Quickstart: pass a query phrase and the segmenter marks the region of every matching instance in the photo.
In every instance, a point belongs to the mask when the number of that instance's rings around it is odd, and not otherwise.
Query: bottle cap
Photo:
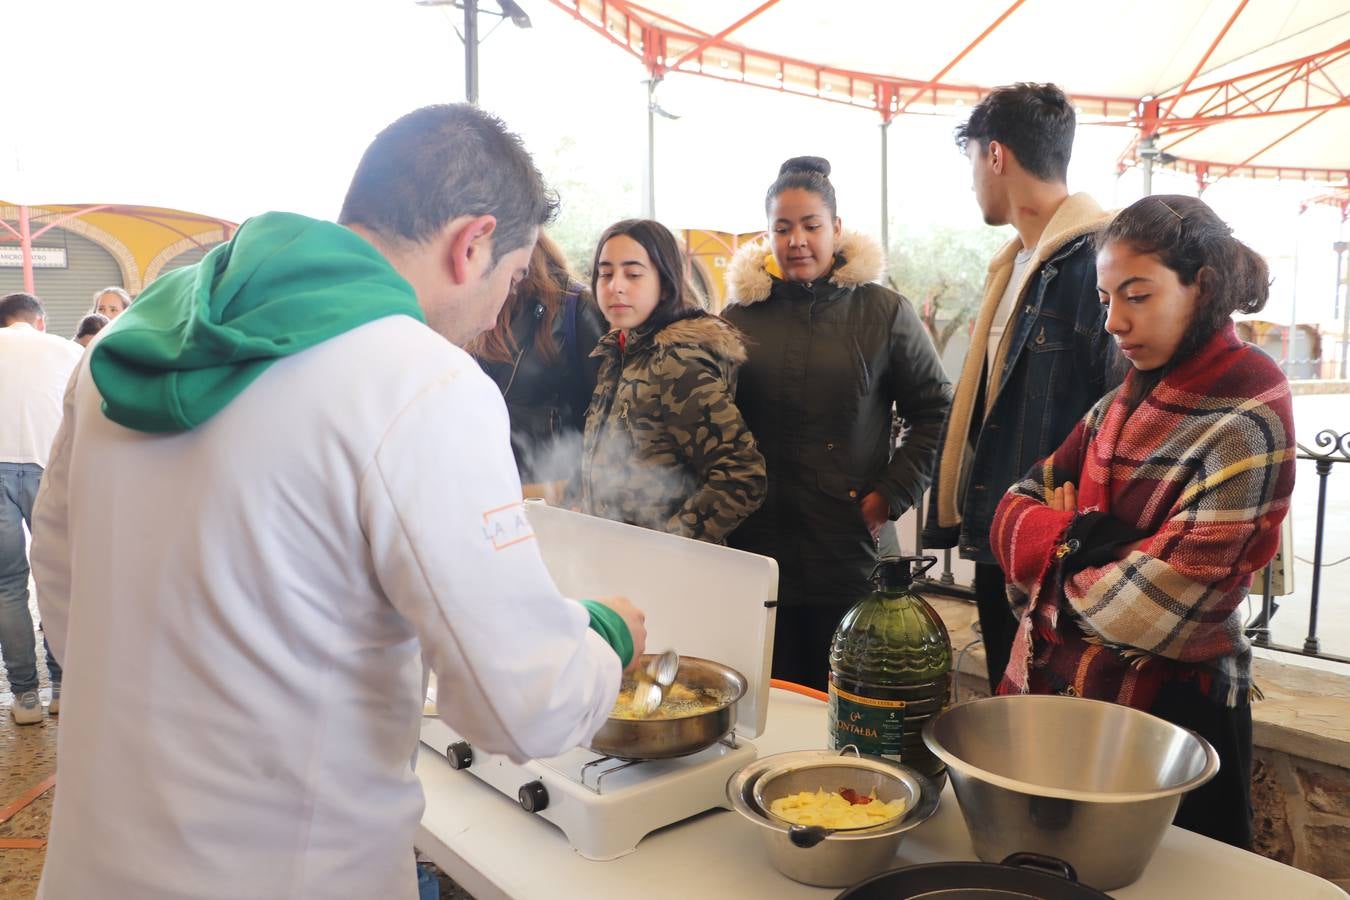
[[[907,588],[911,586],[916,575],[921,576],[938,561],[935,556],[911,556],[907,557],[885,557],[880,559],[872,575],[872,579],[877,586],[884,590],[891,590]],[[911,570],[911,563],[918,563],[917,573]]]

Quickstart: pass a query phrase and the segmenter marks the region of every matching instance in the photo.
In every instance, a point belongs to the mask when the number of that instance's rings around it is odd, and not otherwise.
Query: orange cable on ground
[[[53,774],[24,793],[9,804],[0,808],[0,824],[4,823],[54,786],[57,777]]]
[[[770,679],[770,686],[779,689],[809,697],[824,702],[828,702],[828,694],[824,692],[799,684],[779,679]]]

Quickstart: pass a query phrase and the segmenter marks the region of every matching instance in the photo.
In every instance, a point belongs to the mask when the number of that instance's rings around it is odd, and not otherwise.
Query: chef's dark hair
[[[626,236],[638,243],[648,255],[659,281],[658,304],[641,328],[656,331],[676,321],[708,315],[701,296],[686,274],[685,256],[673,234],[661,223],[648,219],[626,219],[611,225],[598,240],[591,268],[591,291],[599,299],[598,290],[600,257],[606,242],[617,236]]]
[[[491,243],[493,261],[528,244],[537,228],[554,220],[559,206],[518,136],[508,131],[501,120],[467,103],[426,106],[402,117],[380,132],[365,152],[355,172],[338,220],[341,224],[365,226],[385,240],[417,243],[427,240],[459,216],[491,215],[497,220]]]
[[[768,190],[765,200],[765,211],[768,215],[776,198],[786,190],[796,188],[804,189],[821,197],[827,207],[832,219],[838,215],[834,188],[828,177],[831,171],[831,166],[828,160],[822,157],[811,156],[791,157],[781,165],[778,176]]]

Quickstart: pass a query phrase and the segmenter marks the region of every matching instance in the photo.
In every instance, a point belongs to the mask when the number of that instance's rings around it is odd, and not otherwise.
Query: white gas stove
[[[778,569],[772,559],[553,508],[531,501],[526,507],[546,564],[562,592],[572,597],[627,596],[645,610],[649,650],[673,648],[683,654],[715,660],[738,670],[748,681],[747,693],[737,705],[735,727],[723,740],[695,754],[674,759],[632,762],[603,756],[580,748],[553,758],[519,763],[472,747],[434,715],[423,718],[421,741],[467,775],[474,775],[521,805],[521,815],[536,814],[560,828],[578,854],[592,860],[611,860],[632,852],[651,831],[718,807],[729,808],[724,788],[732,773],[758,756],[750,740],[761,733],[766,720]]]

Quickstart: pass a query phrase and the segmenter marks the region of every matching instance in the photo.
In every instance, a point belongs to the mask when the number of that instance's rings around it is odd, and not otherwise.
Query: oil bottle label
[[[857,695],[829,684],[829,730],[835,750],[851,744],[858,746],[860,752],[889,757],[900,761],[905,705],[904,700],[882,700]]]

